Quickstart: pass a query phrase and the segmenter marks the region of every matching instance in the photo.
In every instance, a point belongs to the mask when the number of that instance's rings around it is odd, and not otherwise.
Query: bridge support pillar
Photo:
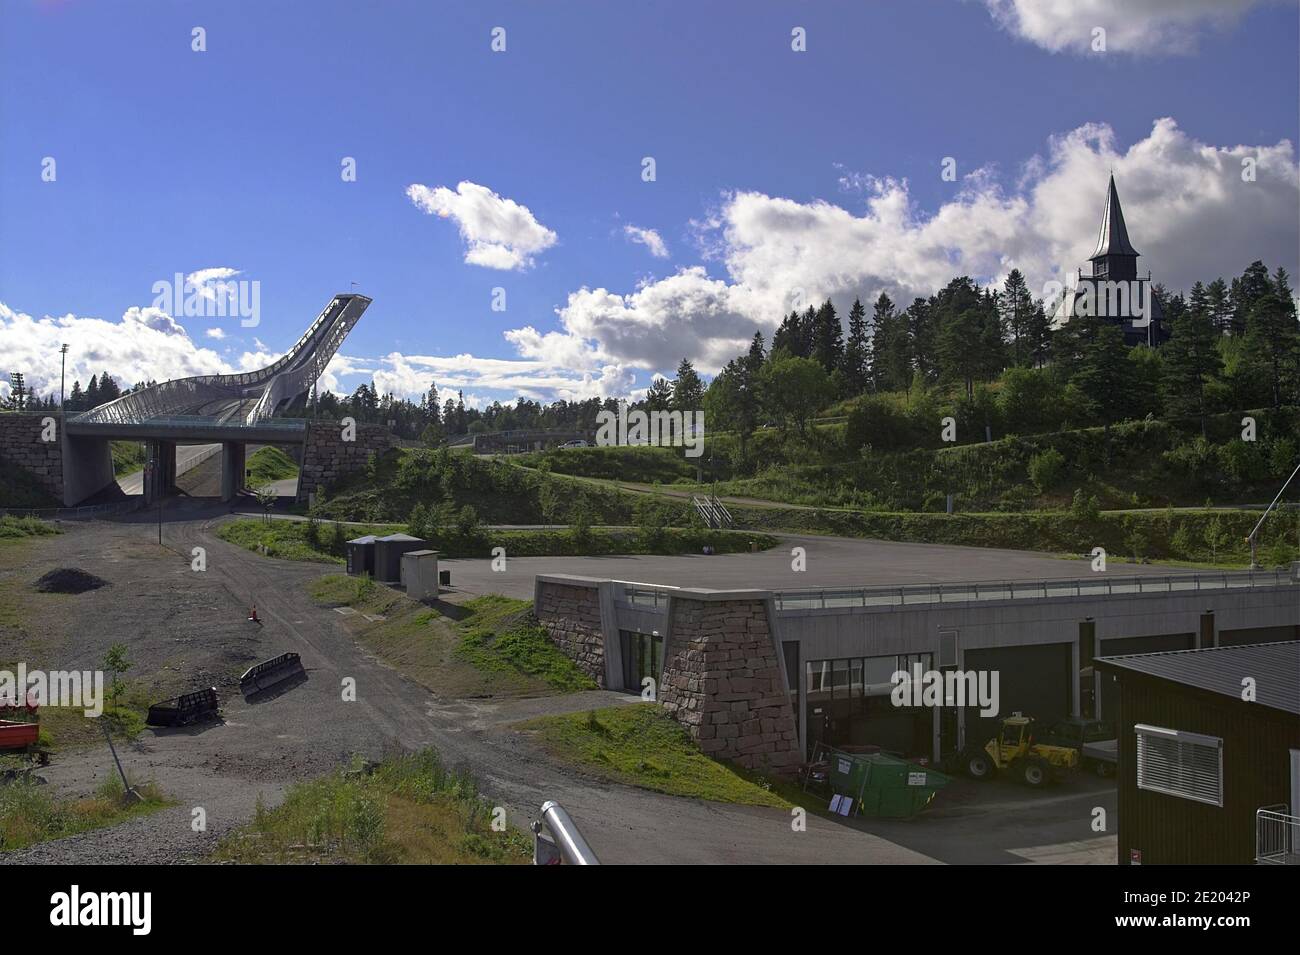
[[[227,441],[222,443],[222,482],[221,501],[229,501],[235,498],[245,486],[246,447],[244,443]]]
[[[152,502],[167,495],[175,490],[176,471],[176,443],[167,441],[155,440],[146,442],[147,459],[143,485],[143,492],[146,502]]]

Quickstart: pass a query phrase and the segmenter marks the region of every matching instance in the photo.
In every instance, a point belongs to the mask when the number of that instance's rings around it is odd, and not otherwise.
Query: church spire
[[[1130,242],[1112,173],[1109,182],[1107,199],[1096,249],[1090,258],[1094,260],[1106,256],[1114,255],[1139,256]]]
[[[1090,258],[1093,264],[1093,276],[1114,279],[1136,279],[1136,259],[1139,255],[1130,242],[1112,173],[1109,182],[1107,198],[1096,249]]]

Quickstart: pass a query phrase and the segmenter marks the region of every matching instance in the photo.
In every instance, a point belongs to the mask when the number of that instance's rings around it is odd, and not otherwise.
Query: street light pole
[[[64,394],[66,366],[66,357],[69,347],[67,343],[63,343],[60,350],[61,354],[61,377],[60,400],[60,414],[64,415]]]

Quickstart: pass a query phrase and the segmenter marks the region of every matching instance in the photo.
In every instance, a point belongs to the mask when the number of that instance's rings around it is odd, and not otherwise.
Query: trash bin
[[[829,782],[834,793],[853,797],[855,803],[852,812],[870,816],[893,818],[910,818],[928,806],[938,792],[950,781],[950,777],[927,766],[923,766],[883,753],[851,754],[836,750],[829,755]]]

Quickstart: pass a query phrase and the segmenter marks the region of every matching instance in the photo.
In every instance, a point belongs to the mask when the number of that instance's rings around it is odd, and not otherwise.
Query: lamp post
[[[64,394],[66,363],[66,357],[69,347],[67,343],[63,343],[60,350],[61,356],[61,376],[60,399],[60,414],[64,416]]]

